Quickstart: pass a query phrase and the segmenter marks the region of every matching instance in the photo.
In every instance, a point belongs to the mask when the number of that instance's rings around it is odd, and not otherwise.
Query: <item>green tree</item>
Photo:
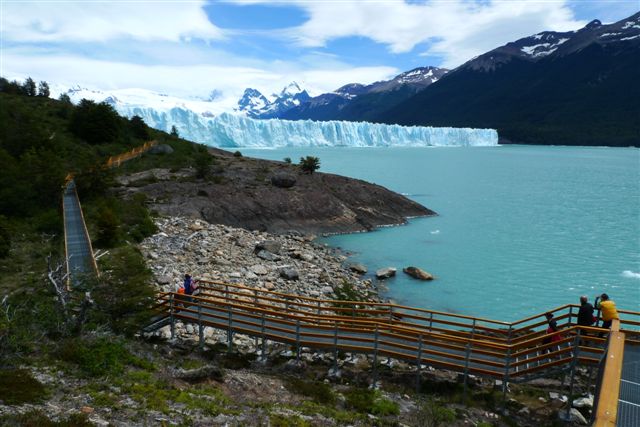
[[[63,103],[66,104],[72,104],[71,100],[68,94],[64,93],[63,93],[59,96],[58,100]]]
[[[210,166],[212,162],[212,157],[204,146],[199,146],[197,154],[195,155],[194,162],[196,173],[196,177],[202,179],[207,178],[210,173]]]
[[[120,127],[120,117],[110,104],[102,103],[96,104],[94,101],[83,99],[75,109],[71,118],[70,125],[71,132],[93,145],[114,142],[119,135]]]
[[[134,115],[129,122],[131,131],[134,137],[135,138],[140,139],[145,141],[149,139],[149,134],[147,126],[141,117]]]
[[[300,167],[303,172],[307,174],[311,174],[320,168],[320,160],[318,157],[310,156],[300,157]]]
[[[38,96],[45,97],[49,97],[50,95],[50,89],[48,83],[45,81],[40,81],[38,88]]]
[[[283,160],[285,163],[290,164],[292,163],[292,159],[289,157],[285,157]]]
[[[97,228],[96,244],[101,247],[110,248],[115,246],[118,242],[120,233],[119,234],[120,220],[110,206],[101,206],[96,222]]]
[[[24,94],[28,96],[36,96],[37,94],[35,81],[30,77],[28,77],[25,81],[22,87],[23,89]]]
[[[179,136],[178,130],[177,129],[175,125],[173,125],[171,126],[170,135],[173,137],[178,138]]]

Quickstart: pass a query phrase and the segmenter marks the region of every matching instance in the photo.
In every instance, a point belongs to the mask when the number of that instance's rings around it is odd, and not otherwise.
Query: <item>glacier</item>
[[[150,126],[167,132],[175,125],[181,137],[210,146],[224,148],[274,148],[290,146],[297,147],[341,146],[356,147],[391,147],[448,146],[498,146],[498,135],[496,129],[484,129],[388,125],[364,122],[332,121],[313,121],[309,120],[291,121],[276,119],[253,119],[236,114],[224,113],[209,117],[184,108],[176,107],[164,111],[142,106],[121,105],[114,105],[119,113],[128,117],[138,115]]]

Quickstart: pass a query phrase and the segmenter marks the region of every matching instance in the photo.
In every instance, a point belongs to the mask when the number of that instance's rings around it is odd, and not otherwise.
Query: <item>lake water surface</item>
[[[376,183],[403,194],[439,213],[437,217],[412,219],[407,226],[382,228],[374,232],[334,236],[322,240],[352,253],[353,262],[363,262],[371,270],[389,266],[398,267],[398,276],[387,281],[385,295],[401,304],[505,320],[513,320],[568,303],[577,303],[579,295],[586,294],[591,298],[606,291],[621,309],[640,310],[640,149],[565,147],[500,146],[495,147],[381,148],[283,148],[272,150],[241,150],[243,155],[278,160],[311,155],[320,157],[322,172],[336,173]],[[410,265],[418,266],[438,276],[434,282],[418,282],[403,274],[401,268]]]

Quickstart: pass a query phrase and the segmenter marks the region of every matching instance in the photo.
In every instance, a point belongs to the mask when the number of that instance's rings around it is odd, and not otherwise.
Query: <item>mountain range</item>
[[[606,26],[596,19],[580,30],[569,32],[544,32],[512,42],[472,59],[449,73],[440,81],[373,118],[373,121],[393,124],[493,128],[497,129],[503,143],[580,145],[640,146],[640,12],[628,18]]]
[[[239,100],[230,99],[215,91],[206,97],[183,99],[139,89],[96,91],[77,87],[52,93],[66,92],[74,102],[84,98],[111,103],[123,116],[139,115],[166,132],[174,125],[179,129],[199,130],[196,140],[206,138],[206,119],[229,113],[260,119],[369,121],[390,124],[452,127],[497,128],[502,143],[580,145],[640,146],[640,12],[628,18],[606,26],[596,19],[577,31],[563,32],[546,31],[508,43],[472,59],[451,71],[435,67],[421,67],[402,73],[391,79],[366,85],[355,83],[345,85],[332,92],[313,97],[295,81],[279,92],[266,96],[254,88],[247,88]]]

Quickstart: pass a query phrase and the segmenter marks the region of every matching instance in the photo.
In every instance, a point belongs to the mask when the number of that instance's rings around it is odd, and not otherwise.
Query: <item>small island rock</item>
[[[410,266],[403,269],[403,272],[412,277],[416,279],[426,281],[435,279],[433,275],[417,267]]]
[[[355,264],[350,264],[349,267],[350,270],[357,273],[361,275],[364,274],[366,274],[368,270],[367,269],[363,264],[357,263]]]
[[[376,271],[376,277],[379,279],[384,279],[389,278],[395,276],[397,269],[393,267],[386,267],[388,268],[383,268]]]

